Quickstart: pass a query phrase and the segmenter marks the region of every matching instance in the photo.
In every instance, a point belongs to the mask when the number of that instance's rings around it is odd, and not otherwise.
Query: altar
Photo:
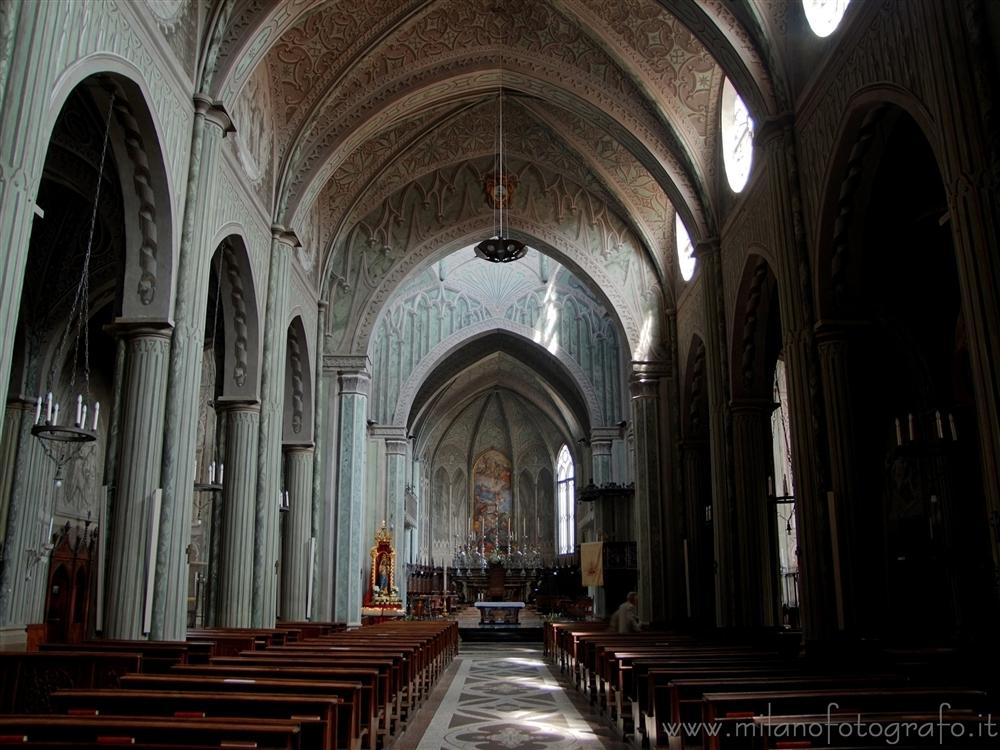
[[[473,605],[480,611],[480,624],[519,624],[519,611],[525,607],[524,601],[478,601]]]

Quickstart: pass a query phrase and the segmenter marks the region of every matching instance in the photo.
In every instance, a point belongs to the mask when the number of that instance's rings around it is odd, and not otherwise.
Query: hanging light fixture
[[[115,94],[111,91],[99,162],[97,183],[80,278],[76,288],[65,327],[60,336],[49,374],[47,394],[37,398],[35,420],[31,433],[41,440],[41,444],[46,453],[56,464],[55,483],[61,485],[63,466],[74,457],[79,446],[96,440],[99,425],[100,403],[95,401],[91,412],[89,345],[89,271],[103,175],[108,147]],[[54,400],[52,391],[57,381],[58,367],[62,364],[67,345],[73,339],[72,367],[69,388],[71,393],[77,384],[77,367],[82,367],[82,384],[76,399],[75,417],[71,419],[65,412],[60,416],[60,404]]]
[[[500,78],[497,127],[495,131],[496,141],[496,153],[493,172],[485,177],[485,191],[494,209],[494,235],[478,244],[474,248],[477,256],[493,263],[504,263],[518,260],[525,255],[527,248],[524,243],[507,235],[509,228],[505,220],[505,209],[509,209],[516,184],[516,177],[510,174],[506,168],[505,155],[503,106],[504,102],[503,79],[503,64],[501,52],[499,73]]]

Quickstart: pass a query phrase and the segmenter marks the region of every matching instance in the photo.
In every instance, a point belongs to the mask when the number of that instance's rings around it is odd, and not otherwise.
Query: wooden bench
[[[109,688],[118,686],[120,677],[140,670],[142,656],[136,653],[103,652],[0,652],[0,714],[52,713],[50,694],[59,688]]]
[[[0,715],[0,737],[8,744],[72,747],[138,744],[165,747],[213,746],[217,748],[229,746],[248,747],[271,750],[299,750],[300,723],[296,721],[283,720],[242,719],[235,721],[146,717],[124,717],[33,715]]]
[[[76,644],[64,644],[46,643],[40,644],[40,650],[44,652],[54,651],[103,652],[134,652],[142,655],[141,671],[148,673],[166,673],[174,664],[191,663],[206,663],[212,654],[212,644],[208,642],[129,640],[92,640]]]
[[[367,736],[361,726],[361,720],[364,690],[359,682],[263,678],[184,675],[165,675],[129,675],[121,678],[121,685],[124,690],[211,692],[219,694],[266,694],[340,699],[340,708],[337,726],[337,746],[349,750],[360,750],[363,739]]]
[[[316,696],[260,693],[221,693],[217,692],[113,689],[109,690],[64,690],[53,693],[53,704],[60,713],[124,716],[171,716],[179,718],[209,718],[218,719],[251,718],[277,719],[297,721],[301,724],[301,743],[303,747],[319,750],[348,750],[348,744],[338,745],[338,716],[343,701],[335,696]]]

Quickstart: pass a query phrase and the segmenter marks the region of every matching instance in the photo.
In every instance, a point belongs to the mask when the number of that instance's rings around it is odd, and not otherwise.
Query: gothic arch
[[[781,350],[781,332],[777,282],[770,265],[763,255],[753,252],[747,256],[734,310],[732,330],[732,345],[731,364],[732,392],[734,400],[746,398],[770,398],[771,385],[770,376],[774,364]]]
[[[255,401],[259,399],[260,365],[261,350],[259,308],[251,264],[246,243],[241,235],[229,234],[221,241],[212,260],[212,271],[221,272],[220,291],[221,308],[224,327],[225,350],[222,377],[221,398],[227,399]]]
[[[309,342],[301,316],[295,315],[289,325],[287,331],[284,408],[283,413],[283,443],[288,444],[311,444],[313,440],[313,406],[312,369],[310,362]]]
[[[48,148],[56,121],[70,96],[82,85],[88,88],[98,110],[105,115],[114,95],[109,148],[114,155],[121,183],[126,235],[124,275],[119,312],[125,319],[168,320],[172,312],[175,246],[179,239],[174,230],[174,187],[164,154],[164,130],[151,103],[153,99],[142,73],[127,60],[104,53],[97,53],[82,59],[63,72],[50,97],[44,121],[45,133],[38,136],[36,148]],[[41,159],[35,182],[35,194],[42,176]]]

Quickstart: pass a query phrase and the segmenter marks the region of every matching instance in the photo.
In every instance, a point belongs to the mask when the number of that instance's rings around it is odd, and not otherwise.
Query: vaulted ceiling
[[[201,87],[237,112],[238,149],[263,201],[279,221],[306,239],[302,263],[315,273],[320,290],[335,282],[347,289],[348,235],[361,223],[374,238],[371,218],[407,182],[427,188],[434,175],[446,193],[457,174],[496,152],[495,126],[501,86],[509,155],[517,170],[536,175],[540,186],[563,184],[567,212],[581,211],[587,202],[605,206],[627,232],[670,303],[678,278],[673,243],[673,212],[679,212],[695,238],[716,235],[719,218],[719,109],[723,79],[730,77],[756,116],[768,116],[779,110],[767,60],[771,57],[753,0],[368,0],[220,0],[209,23],[209,42],[201,64]]]

